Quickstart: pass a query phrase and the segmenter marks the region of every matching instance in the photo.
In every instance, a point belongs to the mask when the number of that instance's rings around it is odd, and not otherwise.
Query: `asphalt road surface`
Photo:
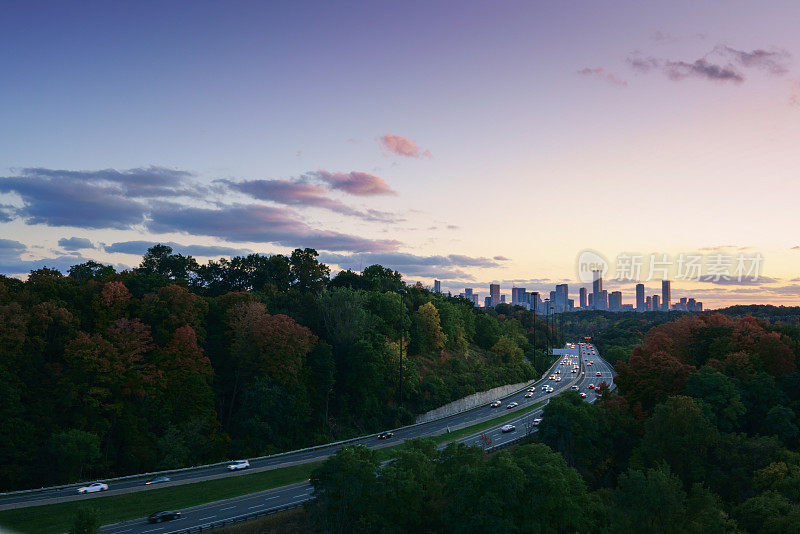
[[[603,381],[613,386],[613,368],[601,358],[592,345],[576,345],[569,356],[561,356],[544,378],[531,386],[535,388],[535,395],[529,399],[524,397],[525,391],[504,398],[502,406],[498,408],[483,406],[445,419],[398,431],[390,441],[393,445],[409,438],[433,434],[445,428],[491,416],[510,415],[514,411],[570,388],[572,379],[578,375],[576,384],[581,392],[586,393],[585,401],[594,402],[596,396],[594,390],[588,388],[589,384],[599,385]],[[158,524],[150,524],[143,518],[105,526],[100,529],[105,534],[164,534],[181,532],[186,529],[259,511],[264,511],[292,504],[299,504],[311,498],[312,488],[308,481],[183,510],[181,519]],[[501,425],[457,440],[465,443],[481,445],[481,434],[488,436],[495,448],[535,430],[533,419],[541,417],[543,406],[502,423],[515,425],[516,431],[504,433],[500,429]],[[284,462],[295,461],[300,457],[321,459],[337,450],[340,445],[274,459]],[[388,443],[373,436],[358,442],[370,447]],[[568,358],[578,361],[581,370],[575,374],[570,373],[572,366],[560,364]],[[548,394],[540,388],[545,384],[553,386],[554,394]],[[560,371],[561,381],[548,380],[556,370]],[[518,402],[520,406],[510,409],[506,408],[510,402]],[[253,465],[265,465],[260,462]]]

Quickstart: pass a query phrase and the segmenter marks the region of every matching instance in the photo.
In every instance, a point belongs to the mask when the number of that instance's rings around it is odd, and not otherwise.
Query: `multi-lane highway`
[[[77,484],[66,487],[19,493],[0,496],[0,510],[77,499],[83,499],[129,492],[134,489],[151,489],[183,483],[195,482],[225,476],[246,475],[247,470],[229,474],[224,464],[169,473],[170,483],[145,486],[145,481],[152,477],[129,478],[122,480],[108,481],[109,491],[81,496],[76,495],[77,488],[86,484]],[[381,440],[375,434],[348,441],[347,444],[360,444],[372,448],[390,445],[410,438],[434,435],[475,423],[497,415],[501,411],[484,405],[448,417],[394,430],[394,437],[390,440]],[[335,452],[344,445],[339,443],[299,451],[275,455],[260,459],[250,459],[251,466],[250,471],[272,468],[279,466],[322,460]],[[567,374],[561,382],[542,380],[536,382],[536,396],[531,399],[524,398],[523,391],[505,398],[508,402],[517,401],[522,406],[549,396],[540,390],[539,384],[546,383],[554,385],[554,394],[565,388],[573,375]],[[558,360],[546,373],[546,377],[553,373],[561,365]]]
[[[587,386],[605,382],[613,386],[613,370],[609,364],[600,358],[593,346],[576,344],[574,349],[566,350],[541,381],[530,386],[535,388],[534,396],[525,398],[526,389],[503,399],[500,408],[480,407],[474,410],[473,417],[466,417],[466,422],[479,420],[483,418],[513,413],[532,403],[541,402],[576,385],[579,392],[586,393],[585,401],[592,402],[596,399],[595,391]],[[156,525],[149,524],[143,518],[102,527],[101,531],[106,534],[169,534],[252,513],[304,502],[311,498],[312,488],[309,483],[304,482],[184,510],[181,519]],[[529,429],[535,431],[534,420],[541,417],[543,406],[504,422],[516,426],[515,432],[501,432],[501,425],[457,440],[469,444],[481,445],[481,433],[490,438],[492,447],[499,447],[524,436]],[[406,439],[435,433],[406,432],[400,429],[389,443],[394,444]],[[363,442],[366,446],[384,445],[385,441],[369,438]],[[573,375],[568,361],[576,361],[580,370]],[[547,393],[541,389],[543,385],[553,386],[553,393]],[[520,406],[510,409],[506,408],[510,402],[517,402]],[[451,417],[446,421],[450,428],[456,425]],[[562,376],[560,381],[550,380],[549,376]],[[454,416],[460,421],[470,412]]]
[[[411,438],[441,434],[506,414],[510,415],[533,403],[544,401],[576,385],[590,403],[594,400],[595,392],[587,387],[590,383],[599,384],[604,381],[613,385],[613,369],[601,359],[592,345],[568,345],[563,354],[545,374],[543,379],[530,384],[524,389],[502,399],[502,405],[495,408],[485,405],[441,419],[394,430],[394,436],[388,440],[380,440],[375,434],[347,442],[374,448],[396,444]],[[118,534],[164,534],[250,513],[302,502],[309,498],[310,487],[306,482],[184,510],[181,520],[151,526],[143,518],[103,527],[103,532]],[[0,509],[5,508],[31,506],[64,500],[91,498],[100,494],[77,497],[76,492],[77,485],[68,487],[0,496]],[[298,463],[322,460],[342,447],[341,443],[251,460],[251,471],[269,469]],[[516,431],[504,433],[500,431],[500,425],[484,432],[491,440],[493,446],[501,446],[524,435],[535,418],[541,417],[541,407],[506,422],[516,425]],[[171,481],[153,488],[230,476],[246,475],[247,471],[230,474],[222,464],[193,470],[170,473]],[[109,482],[110,490],[101,495],[125,493],[143,488],[146,478],[133,478]],[[459,439],[465,443],[475,444],[481,434],[477,434]],[[573,375],[568,361],[577,362],[579,367]],[[529,388],[533,388],[532,396],[524,396]],[[517,407],[509,409],[507,404],[517,402]],[[544,391],[543,385],[552,387],[552,392]]]

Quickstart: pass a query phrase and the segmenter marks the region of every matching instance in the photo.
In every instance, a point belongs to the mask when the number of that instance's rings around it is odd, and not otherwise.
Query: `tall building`
[[[588,296],[588,309],[594,309],[594,293],[589,293]]]
[[[602,271],[596,270],[593,273],[593,284],[592,289],[593,299],[593,304],[592,308],[598,310],[603,310],[607,309],[607,296],[602,298],[601,293],[603,292]]]
[[[473,296],[473,288],[465,288],[464,294],[465,296],[468,300],[472,300]]]
[[[512,287],[511,300],[512,304],[524,304],[528,302],[526,295],[526,288],[522,288]]]
[[[439,293],[441,293],[441,281],[437,280],[434,280],[434,292]]]
[[[586,309],[587,307],[587,290],[584,286],[579,289],[579,305],[581,309]]]
[[[492,307],[492,301],[490,296],[486,296],[484,300],[484,307],[489,308],[487,307]]]
[[[622,295],[621,291],[613,291],[609,296],[609,311],[621,311],[622,307]]]
[[[506,295],[504,294],[500,296],[501,302],[502,303],[506,303]]]
[[[539,292],[534,291],[528,294],[529,309],[533,310],[535,313],[539,314],[543,312],[542,300],[541,300]]]
[[[490,294],[491,306],[493,307],[500,303],[500,284],[490,284]]]
[[[602,290],[594,295],[594,309],[599,310],[608,310],[608,290]]]
[[[569,298],[568,297],[568,284],[560,284],[556,286],[555,296],[556,304],[556,310],[560,312],[567,311]]]
[[[652,298],[652,309],[653,311],[657,311],[661,310],[661,306],[660,299],[659,295],[653,295]]]
[[[652,298],[651,296],[647,296],[646,299],[645,310],[648,311],[652,311]]]
[[[602,291],[603,289],[602,275],[602,271],[596,269],[593,273],[593,288],[592,292],[596,294]]]
[[[662,280],[662,293],[661,304],[662,308],[666,311],[670,311],[671,291],[671,282],[668,280]]]
[[[640,283],[636,285],[636,311],[641,312],[646,311],[645,292],[645,288],[644,284]]]

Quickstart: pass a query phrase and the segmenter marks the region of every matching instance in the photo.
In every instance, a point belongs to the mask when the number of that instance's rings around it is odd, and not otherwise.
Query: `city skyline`
[[[787,0],[764,6],[744,2],[710,1],[701,9],[688,0],[659,6],[625,1],[606,6],[584,0],[570,4],[464,2],[457,7],[424,3],[362,5],[231,3],[222,13],[212,1],[116,5],[98,2],[11,4],[0,21],[0,65],[9,80],[0,92],[0,273],[17,277],[42,266],[65,269],[91,259],[123,269],[136,267],[148,246],[162,242],[201,261],[248,253],[285,254],[297,247],[315,247],[334,273],[378,263],[399,271],[410,281],[441,280],[445,292],[494,284],[535,288],[580,284],[574,258],[589,247],[612,259],[622,254],[762,254],[762,276],[753,282],[672,280],[672,298],[694,294],[711,308],[742,303],[800,305],[800,239],[789,230],[796,226],[794,198],[800,194],[797,122],[800,118],[800,37],[795,29],[800,6]],[[633,282],[614,282],[608,274],[605,289],[631,303]]]

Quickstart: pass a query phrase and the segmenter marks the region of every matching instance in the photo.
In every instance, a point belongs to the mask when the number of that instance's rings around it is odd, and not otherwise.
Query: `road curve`
[[[312,487],[307,481],[287,486],[207,504],[184,510],[180,520],[154,525],[141,518],[102,527],[103,534],[163,534],[178,533],[212,523],[253,513],[301,503],[311,499]],[[514,412],[505,408],[511,401],[520,403],[518,409],[566,391],[573,385],[572,376],[576,376],[578,389],[587,394],[586,401],[594,403],[597,394],[587,385],[605,382],[613,387],[614,371],[610,364],[601,359],[593,345],[587,344],[583,346],[577,344],[572,356],[579,358],[580,372],[574,375],[568,372],[570,368],[561,365],[564,355],[551,367],[546,376],[559,369],[569,377],[559,382],[550,381],[546,378],[537,382],[535,396],[531,398],[524,398],[524,391],[516,393],[504,399],[502,407],[493,409],[486,406],[473,410],[478,417],[467,418],[467,422]],[[514,432],[502,433],[499,424],[494,428],[456,440],[473,445],[481,445],[480,437],[483,433],[490,438],[493,447],[499,447],[521,438],[530,430],[536,431],[532,424],[533,419],[541,417],[543,406],[506,422],[517,426]],[[388,442],[370,437],[364,440],[363,444],[372,448],[380,445],[395,444],[408,438],[434,434],[437,432],[397,432],[392,440]],[[540,389],[543,384],[553,385],[555,392],[547,395]],[[460,421],[472,411],[452,416]],[[452,428],[457,425],[449,417],[447,423]],[[443,427],[437,425],[440,434]]]

